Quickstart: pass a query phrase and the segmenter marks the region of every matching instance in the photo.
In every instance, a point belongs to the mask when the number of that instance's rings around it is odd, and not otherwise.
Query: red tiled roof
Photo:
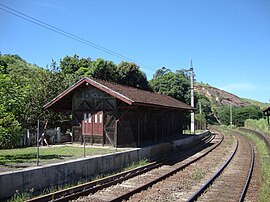
[[[71,95],[73,91],[79,87],[84,83],[87,83],[113,96],[130,105],[142,105],[147,106],[169,108],[185,110],[194,110],[194,108],[189,105],[184,103],[169,96],[159,94],[148,91],[143,90],[122,85],[112,83],[101,80],[93,79],[87,78],[89,77],[85,77],[79,81],[71,86],[51,101],[44,106],[44,108],[55,108],[54,104],[55,105],[62,106],[64,105],[57,102],[63,102],[64,99],[66,101],[71,99]],[[69,103],[70,106],[70,100]]]

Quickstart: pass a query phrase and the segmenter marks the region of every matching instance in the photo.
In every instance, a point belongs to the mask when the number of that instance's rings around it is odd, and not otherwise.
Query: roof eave
[[[165,109],[177,110],[184,111],[195,111],[196,109],[190,106],[190,107],[185,108],[183,107],[184,108],[178,107],[166,106],[154,104],[144,103],[135,102],[134,105],[148,107],[158,108]]]
[[[99,83],[94,80],[87,77],[85,77],[83,78],[68,88],[57,96],[52,100],[44,105],[43,108],[46,109],[50,108],[52,106],[57,102],[67,95],[80,86],[85,82],[107,93],[130,105],[131,105],[135,102],[134,101],[118,92],[115,91]]]

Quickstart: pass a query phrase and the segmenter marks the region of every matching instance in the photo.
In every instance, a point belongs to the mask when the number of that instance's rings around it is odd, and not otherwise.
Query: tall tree
[[[235,107],[233,105],[232,110],[232,118],[233,124],[237,126],[237,127],[244,126],[244,124],[245,120],[250,119],[257,119],[257,120],[263,117],[262,111],[261,110],[258,106],[250,105],[251,106]],[[218,117],[222,124],[227,125],[231,124],[230,123],[230,107],[228,106],[222,106],[217,110],[218,114],[217,113]]]
[[[80,68],[79,65],[79,56],[76,55],[76,54],[72,57],[68,56],[64,57],[61,61],[60,59],[60,68],[63,73],[68,74],[73,74]]]
[[[190,103],[190,82],[185,70],[179,70],[181,71],[176,71],[176,73],[168,71],[168,72],[161,76],[154,78],[150,81],[150,85],[152,86],[154,91],[158,93],[168,95],[186,103]]]
[[[166,74],[167,73],[171,72],[171,70],[166,68],[167,67],[162,67],[162,68],[157,70],[153,76],[154,80],[155,79]]]
[[[91,75],[92,77],[104,80],[113,82],[117,82],[118,80],[117,68],[116,66],[112,61],[108,61],[101,58],[98,58],[97,60],[92,63],[92,68],[87,73]]]
[[[49,124],[53,124],[60,120],[67,120],[69,116],[65,116],[44,110],[43,110],[42,106],[56,96],[74,82],[75,80],[72,74],[65,74],[58,70],[55,61],[52,61],[51,70],[46,70],[36,66],[27,63],[18,56],[8,55],[4,55],[0,57],[1,70],[0,73],[0,100],[1,98],[0,107],[0,147],[13,147],[17,145],[23,131],[20,129],[30,129],[35,128],[38,118],[42,123],[49,119]]]
[[[121,84],[125,85],[142,89],[147,90],[151,90],[151,88],[147,80],[146,74],[141,71],[139,66],[134,63],[122,61],[117,67],[118,77],[118,83]]]
[[[26,94],[25,90],[18,85],[13,81],[11,76],[7,70],[8,65],[0,58],[1,63],[0,70],[0,101],[1,99],[0,106],[0,148],[10,148],[14,147],[18,145],[22,137],[20,133],[21,125],[15,116],[19,116],[21,112],[25,102]]]

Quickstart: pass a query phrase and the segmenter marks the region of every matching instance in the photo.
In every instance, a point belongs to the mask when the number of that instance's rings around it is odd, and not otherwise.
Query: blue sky
[[[226,0],[222,1],[210,0],[138,0],[134,1],[118,0],[36,0],[0,0],[0,3],[94,43],[132,59],[139,62],[142,69],[150,80],[156,69],[164,66],[174,71],[178,69],[190,67],[190,60],[192,59],[197,81],[201,81],[243,97],[269,103],[270,95],[269,77],[270,73],[270,0]],[[18,54],[27,61],[43,67],[50,64],[52,59],[58,62],[67,55],[73,56],[75,53],[81,57],[89,57],[95,59],[100,57],[118,64],[122,59],[116,57],[48,30],[3,11],[0,5],[0,50],[2,54]]]

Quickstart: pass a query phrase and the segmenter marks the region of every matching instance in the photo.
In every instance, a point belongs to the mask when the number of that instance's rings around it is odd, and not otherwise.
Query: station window
[[[95,115],[95,123],[99,122],[98,121],[98,118],[96,113]]]
[[[91,123],[91,113],[89,113],[88,116],[88,123]]]
[[[99,122],[102,123],[102,114],[100,114],[99,117],[100,121],[99,119]]]
[[[88,114],[84,113],[84,122],[87,123],[87,115]]]

